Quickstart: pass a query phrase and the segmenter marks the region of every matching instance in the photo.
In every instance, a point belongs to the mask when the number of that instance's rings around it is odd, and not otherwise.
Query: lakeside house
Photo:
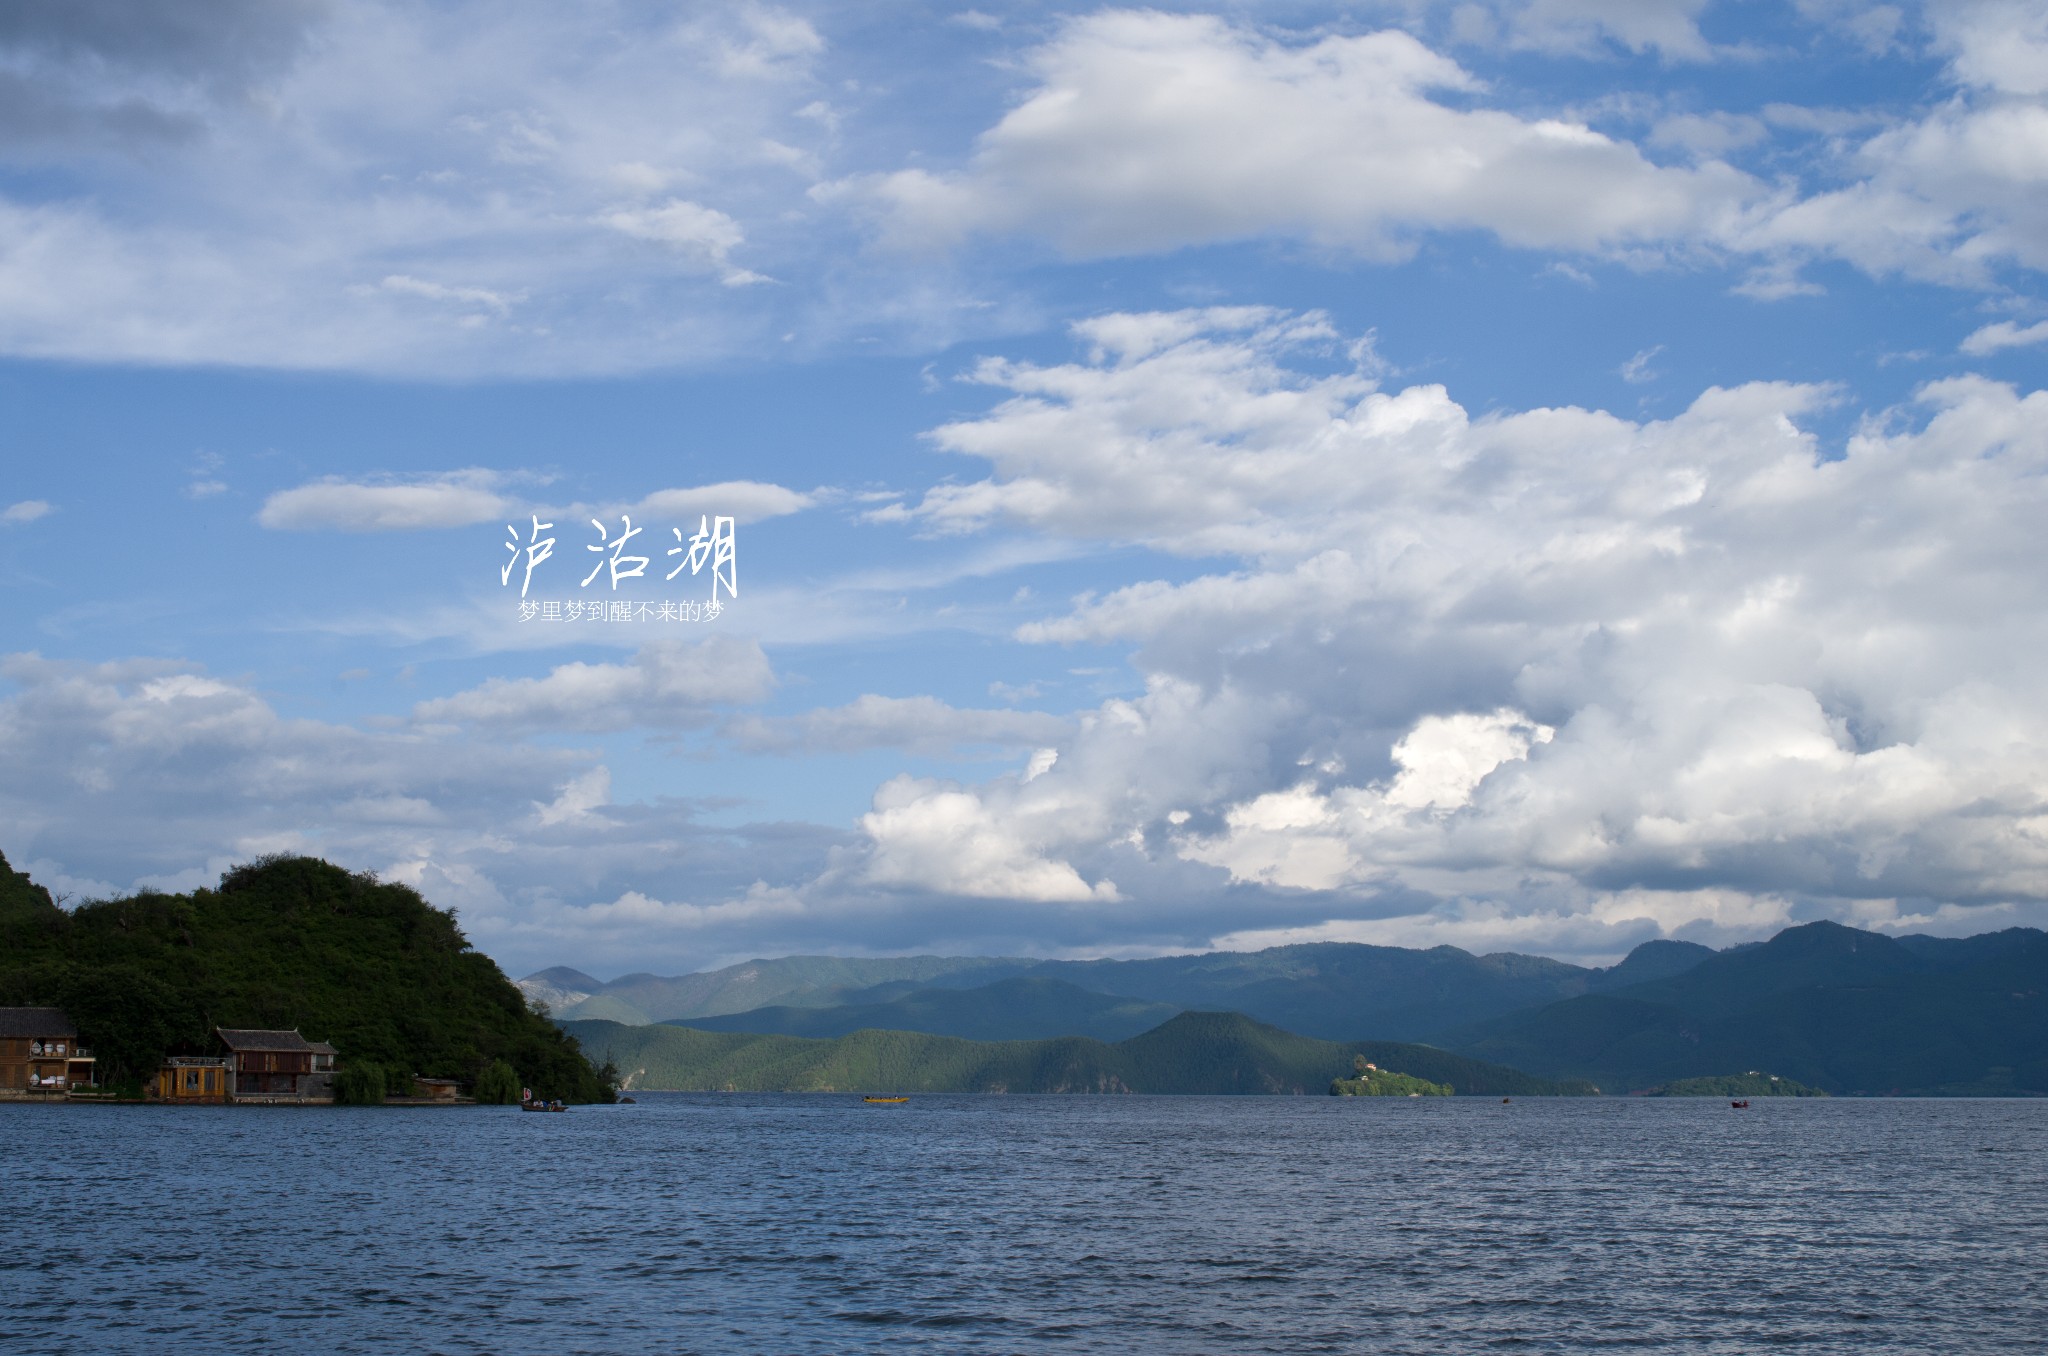
[[[308,1042],[296,1029],[280,1030],[216,1028],[216,1035],[226,1052],[227,1098],[238,1103],[309,1104],[331,1102],[334,1048],[324,1042]]]
[[[166,1058],[158,1073],[156,1095],[162,1100],[179,1102],[222,1103],[228,1100],[230,1081],[229,1060],[218,1057],[171,1056]]]
[[[95,1088],[95,1059],[91,1051],[79,1043],[77,1029],[61,1009],[46,1007],[0,1007],[0,1098],[19,1099],[64,1096],[74,1089]]]

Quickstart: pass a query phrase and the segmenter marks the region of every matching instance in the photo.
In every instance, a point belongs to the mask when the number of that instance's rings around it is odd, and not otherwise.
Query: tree
[[[518,1074],[508,1062],[493,1059],[481,1072],[474,1083],[474,1097],[480,1104],[509,1105],[518,1102],[521,1088]]]
[[[386,1095],[386,1076],[383,1068],[373,1063],[357,1063],[340,1070],[334,1080],[335,1100],[339,1105],[382,1105]]]

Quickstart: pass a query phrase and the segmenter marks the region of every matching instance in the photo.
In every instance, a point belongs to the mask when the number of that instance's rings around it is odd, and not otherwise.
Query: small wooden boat
[[[1736,1109],[1748,1109],[1751,1103],[1745,1099],[1730,1101],[1731,1108]]]
[[[569,1108],[564,1104],[534,1101],[522,1103],[521,1110],[528,1112],[566,1112]]]
[[[862,1099],[865,1104],[900,1104],[909,1102],[908,1096],[864,1096]]]

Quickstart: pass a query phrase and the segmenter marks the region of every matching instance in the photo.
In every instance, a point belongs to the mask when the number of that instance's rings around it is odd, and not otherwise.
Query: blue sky
[[[259,852],[303,850],[417,885],[508,967],[678,971],[781,952],[1118,955],[1327,938],[1606,959],[1657,935],[1729,944],[1811,917],[1953,934],[2048,921],[2048,721],[2040,701],[2048,340],[2048,23],[2033,4],[1561,0],[1198,8],[228,3],[195,11],[107,1],[10,9],[0,35],[0,851],[71,898],[200,885]],[[648,605],[633,622],[522,621],[502,543],[538,517],[557,539],[529,597]],[[663,554],[713,516],[734,518],[740,590],[712,620],[658,619],[711,589]],[[644,578],[580,588],[595,530],[630,514],[653,564]]]

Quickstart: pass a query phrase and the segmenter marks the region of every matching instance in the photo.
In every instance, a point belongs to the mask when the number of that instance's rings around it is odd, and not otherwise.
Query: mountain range
[[[757,1091],[903,1093],[958,1092],[1031,1093],[1327,1094],[1335,1077],[1351,1077],[1355,1055],[1392,1071],[1451,1086],[1458,1093],[1494,1095],[1584,1095],[1596,1091],[1583,1081],[1541,1079],[1427,1046],[1387,1042],[1327,1042],[1290,1033],[1236,1013],[1184,1012],[1139,1035],[1111,1044],[1079,1036],[1027,1041],[980,1042],[913,1032],[865,1029],[831,1040],[698,1029],[673,1025],[629,1026],[600,1020],[565,1022],[563,1027],[595,1058],[612,1062],[623,1074],[625,1090]]]
[[[840,958],[803,956],[751,961],[711,972],[670,978],[634,973],[607,984],[575,970],[550,968],[520,981],[530,998],[546,1003],[558,1020],[604,1019],[630,1024],[711,1019],[782,1009],[819,1010],[909,1004],[875,1025],[965,1035],[952,1026],[934,1026],[918,1013],[948,991],[976,990],[1017,978],[1057,981],[1072,990],[1159,1005],[1155,1022],[1180,1010],[1235,1010],[1299,1034],[1331,1039],[1429,1040],[1464,1025],[1532,1006],[1675,974],[1716,953],[1687,941],[1653,941],[1638,947],[1621,964],[1601,970],[1514,952],[1477,956],[1450,946],[1422,950],[1343,943],[1325,943],[1136,960],[1061,961],[973,957]],[[984,1003],[989,1015],[976,1017],[984,1039],[1018,1039],[1062,1032],[999,1028],[1011,998],[1045,990],[1010,990]],[[833,1022],[810,1028],[794,1015],[777,1013],[774,1025],[745,1028],[814,1035],[833,1034]],[[964,1020],[971,1003],[950,1006],[951,1020]]]
[[[531,997],[544,996],[576,1032],[590,1018],[621,1025],[687,1024],[707,1037],[842,1040],[877,1031],[996,1043],[1080,1037],[1115,1046],[1190,1011],[1237,1013],[1299,1037],[1341,1043],[1364,1039],[1416,1043],[1549,1079],[1583,1079],[1611,1092],[1638,1091],[1684,1079],[1765,1071],[1836,1094],[2048,1095],[2048,933],[2019,928],[1967,938],[1891,937],[1827,922],[1790,927],[1767,942],[1720,950],[1674,940],[1645,943],[1614,967],[1590,968],[1510,953],[1476,956],[1449,946],[1420,950],[1332,943],[1130,961],[1043,961],[1015,958],[783,958],[673,979],[637,974],[606,984],[574,971],[546,970],[521,983]]]

